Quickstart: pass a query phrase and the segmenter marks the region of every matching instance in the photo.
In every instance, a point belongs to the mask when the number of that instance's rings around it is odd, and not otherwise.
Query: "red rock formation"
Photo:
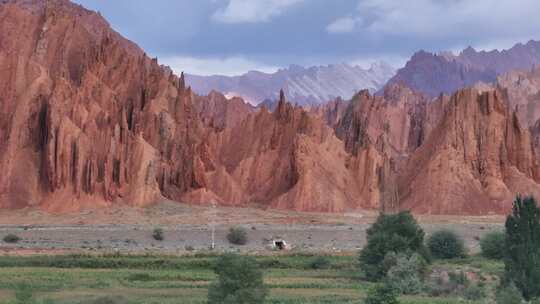
[[[531,130],[524,127],[508,105],[530,103],[511,98],[520,95],[508,89],[508,94],[489,90],[481,94],[473,89],[460,91],[451,98],[442,95],[435,103],[401,85],[389,85],[381,98],[361,91],[349,103],[338,101],[322,107],[308,110],[288,104],[282,91],[275,111],[270,112],[264,108],[257,111],[238,98],[228,99],[216,92],[197,97],[185,84],[183,76],[177,77],[144,54],[138,47],[112,30],[101,16],[64,0],[9,0],[0,2],[0,157],[0,209],[40,206],[53,211],[68,211],[87,206],[107,206],[117,203],[145,206],[165,197],[177,201],[204,204],[213,200],[225,205],[256,206],[311,211],[339,212],[360,209],[389,209],[406,208],[425,213],[480,214],[505,211],[516,193],[540,194],[538,159],[540,148],[540,123],[533,124]]]
[[[399,190],[402,208],[411,209],[416,212],[442,214],[485,214],[491,212],[505,212],[510,208],[512,200],[516,193],[540,195],[538,163],[532,149],[530,134],[527,129],[522,127],[516,115],[509,111],[501,93],[497,90],[480,93],[474,89],[467,89],[457,92],[444,106],[444,115],[423,145],[419,147],[409,160],[400,177]]]
[[[26,1],[8,1],[0,6],[0,71],[1,96],[0,167],[4,173],[0,178],[0,207],[19,208],[31,205],[41,205],[53,210],[70,210],[85,205],[107,205],[118,200],[134,205],[145,205],[165,196],[176,200],[189,189],[202,187],[205,181],[197,173],[197,167],[200,162],[197,151],[203,127],[193,105],[193,95],[189,88],[184,87],[183,78],[179,79],[159,66],[156,61],[145,56],[142,50],[113,31],[100,15],[63,0],[44,1],[30,0]]]

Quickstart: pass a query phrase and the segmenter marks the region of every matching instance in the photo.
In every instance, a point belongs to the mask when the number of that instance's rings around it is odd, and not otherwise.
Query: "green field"
[[[54,256],[0,257],[0,303],[205,303],[208,284],[215,278],[212,268],[216,256],[209,254],[201,254],[189,256],[133,256],[115,255],[93,256]],[[316,270],[311,268],[311,261],[315,258],[307,253],[282,256],[260,256],[256,258],[264,270],[265,283],[272,289],[266,303],[359,303],[373,283],[360,280],[355,256],[328,256],[331,262],[329,268]],[[460,270],[478,274],[485,281],[486,289],[491,294],[497,281],[490,278],[502,273],[504,264],[477,257],[433,263],[431,269]],[[402,296],[399,301],[407,303],[485,303],[466,301],[455,296],[435,298],[426,294],[415,296]],[[19,298],[29,294],[28,290],[32,290],[32,301],[17,302],[15,293],[19,293]]]

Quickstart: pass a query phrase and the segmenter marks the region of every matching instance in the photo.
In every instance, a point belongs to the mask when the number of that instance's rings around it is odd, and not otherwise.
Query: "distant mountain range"
[[[533,66],[540,63],[540,41],[530,41],[525,44],[519,43],[507,50],[477,51],[470,46],[457,55],[449,53],[432,54],[422,50],[414,54],[404,67],[398,70],[396,74],[389,80],[387,84],[402,84],[408,87],[434,97],[442,93],[451,94],[461,88],[473,85],[478,82],[493,83],[497,80],[497,75],[517,69],[529,70]]]
[[[325,103],[337,97],[348,99],[361,89],[367,89],[373,92],[381,89],[384,85],[395,73],[395,69],[384,62],[379,62],[372,65],[368,70],[356,65],[342,64],[335,64],[305,68],[297,65],[292,65],[285,69],[281,69],[274,73],[265,73],[257,71],[251,71],[239,76],[208,76],[186,75],[186,81],[196,93],[207,94],[214,90],[222,92],[227,96],[240,96],[250,103],[256,105],[266,100],[279,100],[278,92],[283,89],[286,97],[292,102],[301,105],[316,105]]]

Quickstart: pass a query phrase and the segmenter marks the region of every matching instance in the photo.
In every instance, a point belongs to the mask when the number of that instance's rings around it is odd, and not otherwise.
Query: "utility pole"
[[[215,201],[212,200],[211,203],[211,217],[210,221],[211,229],[211,244],[210,249],[213,250],[215,249],[215,209],[216,205]]]

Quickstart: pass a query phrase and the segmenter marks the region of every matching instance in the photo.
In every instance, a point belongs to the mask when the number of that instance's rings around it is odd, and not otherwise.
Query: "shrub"
[[[263,303],[268,291],[263,282],[263,275],[256,261],[253,257],[243,256],[232,254],[227,254],[220,257],[217,262],[214,269],[217,275],[218,279],[209,286],[208,293],[208,304],[254,304]]]
[[[311,269],[326,269],[330,268],[331,264],[330,260],[327,257],[323,256],[319,256],[314,258],[310,261],[309,265]]]
[[[7,234],[3,239],[4,242],[9,243],[16,243],[20,241],[20,237],[14,234]]]
[[[441,259],[448,259],[460,257],[465,257],[465,249],[463,240],[453,232],[448,230],[439,230],[431,235],[428,240],[428,247],[433,257]]]
[[[494,259],[503,259],[505,255],[505,234],[502,232],[490,232],[480,239],[480,243],[482,255],[487,258]]]
[[[147,273],[135,273],[128,276],[127,280],[130,281],[151,281],[154,279]]]
[[[155,228],[153,231],[152,236],[155,240],[159,241],[163,241],[164,239],[164,233],[163,229],[159,228]]]
[[[468,300],[472,301],[476,301],[482,299],[486,297],[485,289],[477,284],[467,287],[463,292],[463,297]]]
[[[361,250],[359,258],[360,265],[367,279],[373,281],[380,280],[386,273],[388,269],[383,265],[383,261],[386,255],[391,252],[398,252],[410,254],[416,252],[428,259],[423,243],[424,237],[424,232],[410,213],[406,211],[390,215],[381,214],[376,221],[367,231],[367,245]]]
[[[102,296],[82,303],[87,304],[126,304],[129,302],[122,296]]]
[[[523,300],[523,298],[520,291],[518,290],[514,284],[510,284],[510,285],[500,289],[496,292],[496,303],[499,304],[521,304]]]
[[[397,292],[403,294],[417,294],[422,291],[424,278],[427,264],[423,258],[416,253],[412,255],[389,253],[385,259],[385,265],[394,264],[390,266],[385,279],[385,282]],[[393,262],[389,262],[390,259]]]
[[[228,234],[227,235],[227,240],[232,244],[239,245],[243,245],[247,244],[248,241],[247,232],[244,228],[240,227],[231,227]]]
[[[366,304],[399,304],[399,301],[397,299],[397,292],[390,286],[385,284],[381,284],[373,288],[368,291],[367,296],[364,302]]]
[[[448,281],[444,280],[442,276],[437,277],[435,280],[426,285],[426,291],[429,295],[434,297],[445,296],[452,294],[457,295],[461,295],[468,288],[470,283],[467,277],[464,272],[460,271],[461,272],[448,272]]]
[[[516,287],[522,292],[523,296],[526,300],[540,296],[540,209],[537,205],[536,200],[532,197],[527,197],[523,199],[518,195],[514,202],[512,213],[507,217],[505,225],[506,229],[505,248],[506,248],[505,269],[505,280],[514,282]]]

